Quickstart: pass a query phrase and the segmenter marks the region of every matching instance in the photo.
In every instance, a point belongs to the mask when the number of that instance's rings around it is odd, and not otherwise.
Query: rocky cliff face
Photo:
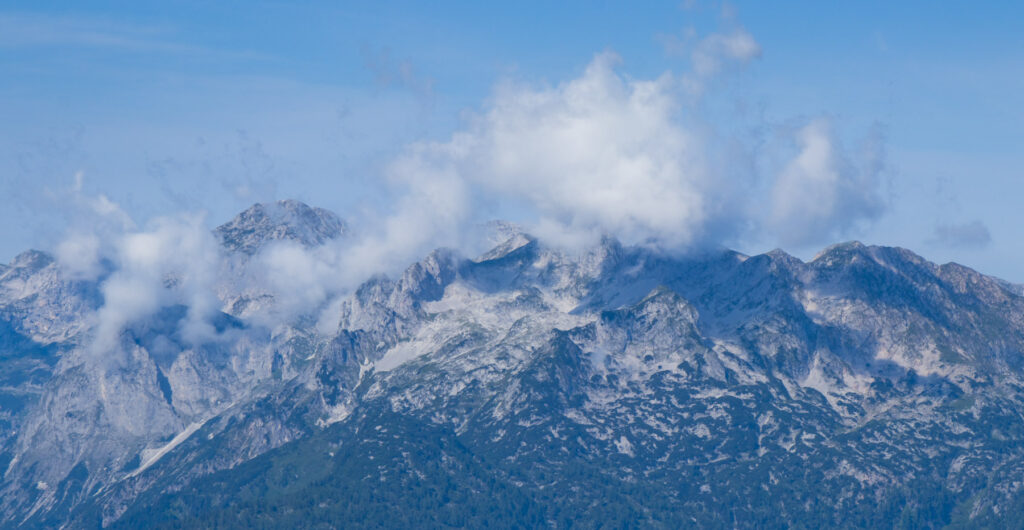
[[[608,239],[583,252],[565,252],[506,227],[507,241],[475,260],[439,249],[394,278],[376,277],[331,303],[269,322],[265,310],[277,303],[272,292],[238,280],[268,248],[283,241],[310,249],[344,238],[344,224],[330,212],[287,201],[251,208],[214,232],[222,245],[215,337],[199,344],[181,335],[188,308],[172,304],[121,332],[116,363],[89,349],[92,316],[103,303],[100,283],[69,280],[46,253],[26,252],[0,271],[0,522],[11,527],[149,523],[144,505],[169,518],[209,525],[218,510],[240,510],[246,495],[224,485],[262,481],[293,496],[263,499],[312,518],[316,514],[289,501],[323,497],[321,489],[390,491],[384,485],[441,477],[479,493],[499,490],[516,499],[516,512],[558,526],[567,512],[677,526],[759,526],[803,522],[820,525],[868,524],[882,516],[934,524],[1004,520],[1021,501],[1018,470],[1024,460],[1024,299],[1019,288],[955,264],[934,265],[906,250],[848,243],[830,247],[806,263],[777,250],[757,257],[719,250],[678,257]],[[280,462],[300,466],[309,477],[280,484]],[[335,511],[328,494],[316,509]]]

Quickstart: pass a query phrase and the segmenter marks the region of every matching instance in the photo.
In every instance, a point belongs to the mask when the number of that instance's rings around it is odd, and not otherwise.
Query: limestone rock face
[[[634,520],[698,526],[742,526],[794,522],[841,526],[829,513],[861,514],[866,525],[891,505],[936,523],[963,521],[996,525],[1024,500],[1018,473],[1024,458],[1024,304],[1021,288],[955,264],[935,265],[906,250],[849,243],[829,247],[807,263],[779,251],[751,257],[724,249],[679,257],[606,239],[592,248],[570,252],[551,247],[505,223],[500,244],[474,260],[440,248],[393,278],[378,275],[350,292],[333,292],[298,312],[274,313],[280,294],[243,280],[271,244],[282,241],[312,250],[345,238],[345,224],[334,214],[293,201],[255,205],[214,231],[222,246],[217,294],[223,305],[210,321],[217,334],[197,342],[183,332],[190,308],[173,304],[126,326],[110,355],[90,347],[103,280],[73,280],[46,253],[24,252],[0,271],[0,526],[67,527],[142,523],[165,506],[229,506],[233,501],[221,488],[235,480],[277,480],[272,472],[254,475],[250,464],[273,470],[284,457],[349,477],[333,455],[345,448],[348,465],[388,476],[432,478],[441,469],[456,483],[512,489],[542,515],[615,504],[650,507]],[[437,467],[407,455],[435,455]],[[557,501],[545,491],[570,491]]]

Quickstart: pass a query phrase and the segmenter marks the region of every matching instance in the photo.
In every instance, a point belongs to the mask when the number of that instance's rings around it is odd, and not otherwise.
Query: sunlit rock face
[[[203,319],[211,331],[198,338],[188,332],[192,308],[177,302],[125,325],[112,351],[97,351],[92,340],[105,277],[72,280],[45,252],[27,251],[0,270],[0,522],[13,527],[179,524],[214,527],[223,513],[242,514],[238,524],[299,524],[303,521],[470,524],[484,512],[494,521],[563,523],[569,513],[581,524],[645,522],[655,526],[872,526],[905,518],[908,524],[995,524],[1009,521],[1022,502],[1018,470],[1024,459],[1024,302],[1020,288],[955,264],[935,265],[906,250],[847,243],[828,248],[807,263],[779,251],[751,257],[725,250],[676,255],[607,238],[591,248],[566,252],[501,223],[502,243],[475,259],[441,248],[394,277],[377,276],[349,291],[330,292],[300,310],[275,311],[285,294],[254,281],[263,255],[285,244],[311,253],[346,238],[346,226],[335,214],[292,201],[255,205],[213,232],[220,245],[214,289],[221,306]],[[443,483],[450,491],[443,506],[424,493]],[[263,485],[260,503],[246,484]],[[426,499],[402,504],[403,494]]]

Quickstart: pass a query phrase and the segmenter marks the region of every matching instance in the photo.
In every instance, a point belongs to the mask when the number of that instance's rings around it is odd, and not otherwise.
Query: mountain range
[[[9,528],[413,527],[896,528],[1020,527],[1024,518],[1024,289],[954,263],[936,265],[905,249],[842,242],[805,262],[779,250],[753,256],[723,249],[674,253],[606,238],[587,248],[569,250],[548,244],[506,222],[493,225],[500,243],[478,258],[439,248],[394,277],[380,275],[300,309],[254,279],[268,254],[282,247],[312,252],[351,236],[347,224],[332,212],[291,201],[255,205],[212,232],[218,246],[214,292],[219,307],[203,317],[213,331],[197,340],[190,332],[194,309],[179,300],[127,322],[106,350],[97,351],[97,315],[105,306],[113,265],[93,279],[74,276],[52,254],[27,250],[0,270],[0,525]]]

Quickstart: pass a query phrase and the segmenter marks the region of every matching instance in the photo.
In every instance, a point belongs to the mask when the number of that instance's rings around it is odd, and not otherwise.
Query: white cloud
[[[187,214],[153,219],[146,229],[140,229],[121,207],[103,194],[89,195],[83,192],[83,172],[76,172],[71,187],[64,192],[73,227],[55,249],[55,255],[64,273],[75,279],[99,280],[104,303],[94,315],[95,330],[92,348],[97,354],[117,349],[119,336],[127,324],[147,317],[168,304],[183,304],[189,308],[180,331],[184,339],[193,342],[208,340],[215,332],[208,319],[220,306],[215,287],[220,247],[205,224],[205,215]]]
[[[208,319],[219,307],[220,303],[215,294],[216,268],[219,250],[216,242],[199,215],[157,218],[147,230],[125,232],[114,237],[111,254],[105,257],[114,265],[114,271],[102,281],[100,288],[103,296],[103,304],[95,315],[95,334],[91,350],[97,354],[108,354],[117,350],[120,335],[129,323],[145,319],[166,305],[181,304],[188,308],[185,320],[181,325],[180,331],[184,340],[196,343],[211,339],[216,334]]]
[[[101,273],[100,262],[101,240],[95,233],[85,232],[72,232],[56,246],[55,252],[56,257],[66,274],[75,279],[95,278]]]
[[[372,276],[383,274],[394,275],[439,246],[448,245],[467,249],[476,229],[464,226],[472,201],[466,193],[465,183],[441,167],[430,173],[416,173],[416,178],[406,179],[406,172],[396,169],[393,173],[394,185],[402,190],[391,213],[380,217],[372,216],[358,221],[354,230],[345,237],[314,248],[306,248],[293,242],[284,241],[268,246],[253,260],[254,285],[274,296],[274,303],[263,308],[258,316],[261,322],[270,325],[286,322],[301,315],[323,311],[337,313],[337,300],[331,300],[339,294],[350,291]],[[324,321],[317,326],[323,329],[330,329],[330,322]],[[395,168],[403,167],[399,161]]]
[[[880,191],[881,154],[874,148],[868,149],[858,165],[841,148],[828,119],[819,118],[801,127],[795,135],[798,151],[775,178],[771,191],[770,213],[764,224],[782,244],[798,246],[819,244],[848,233],[857,223],[877,218],[884,210],[884,201]]]
[[[629,78],[616,70],[619,58],[611,53],[598,54],[579,77],[554,86],[500,85],[486,107],[448,141],[414,145],[393,168],[407,183],[458,190],[454,198],[464,196],[477,203],[513,202],[524,206],[537,217],[527,228],[551,242],[584,243],[609,233],[628,243],[653,242],[668,249],[682,249],[707,241],[729,244],[740,238],[767,240],[794,246],[826,243],[881,215],[885,205],[881,190],[882,157],[880,136],[871,137],[862,156],[852,157],[843,150],[827,118],[812,119],[792,131],[776,128],[791,140],[767,147],[718,132],[714,125],[700,120],[699,102],[689,100],[692,76],[665,74],[651,80]],[[745,61],[757,56],[761,49],[744,30],[705,38],[698,47],[705,63],[698,62],[699,77],[714,75],[722,60]],[[428,226],[461,223],[474,211],[464,205],[451,204],[442,209],[426,208]],[[777,161],[793,148],[791,159]]]
[[[258,284],[273,295],[275,302],[272,307],[267,307],[264,315],[259,315],[273,325],[275,319],[287,321],[290,317],[313,310],[326,300],[331,291],[339,288],[340,284],[341,264],[340,257],[331,246],[307,249],[296,243],[285,241],[267,247],[256,259]]]
[[[714,33],[702,39],[695,47],[692,53],[692,58],[694,73],[701,78],[708,78],[721,72],[725,66],[731,64],[744,65],[759,57],[762,51],[760,46],[749,32],[741,27],[737,27],[727,33]]]
[[[683,87],[693,96],[698,97],[702,96],[709,82],[727,72],[741,69],[754,60],[760,58],[762,51],[760,44],[745,28],[724,16],[730,27],[727,31],[713,33],[700,37],[694,28],[688,28],[681,34],[660,34],[656,37],[668,56],[689,58],[691,70],[681,77]]]
[[[135,228],[134,222],[118,205],[102,194],[93,196],[83,193],[84,172],[79,171],[74,174],[72,186],[68,190],[64,190],[59,194],[65,199],[66,213],[72,221],[69,231],[55,249],[55,255],[65,274],[74,279],[90,280],[98,278],[103,272],[102,259],[113,250],[111,246],[118,236]]]
[[[630,243],[655,237],[672,245],[686,245],[699,237],[708,211],[705,199],[714,182],[706,164],[703,138],[679,124],[681,105],[675,94],[677,80],[668,73],[654,80],[630,80],[614,70],[619,58],[610,52],[596,56],[580,77],[553,87],[534,87],[506,84],[498,88],[488,108],[448,142],[415,145],[392,169],[420,187],[428,187],[431,180],[448,182],[439,192],[467,186],[483,196],[527,204],[539,217],[533,228],[542,228],[548,237],[562,239],[612,232]],[[454,203],[447,206],[455,214],[465,209]],[[461,222],[459,216],[450,216],[445,222]]]

